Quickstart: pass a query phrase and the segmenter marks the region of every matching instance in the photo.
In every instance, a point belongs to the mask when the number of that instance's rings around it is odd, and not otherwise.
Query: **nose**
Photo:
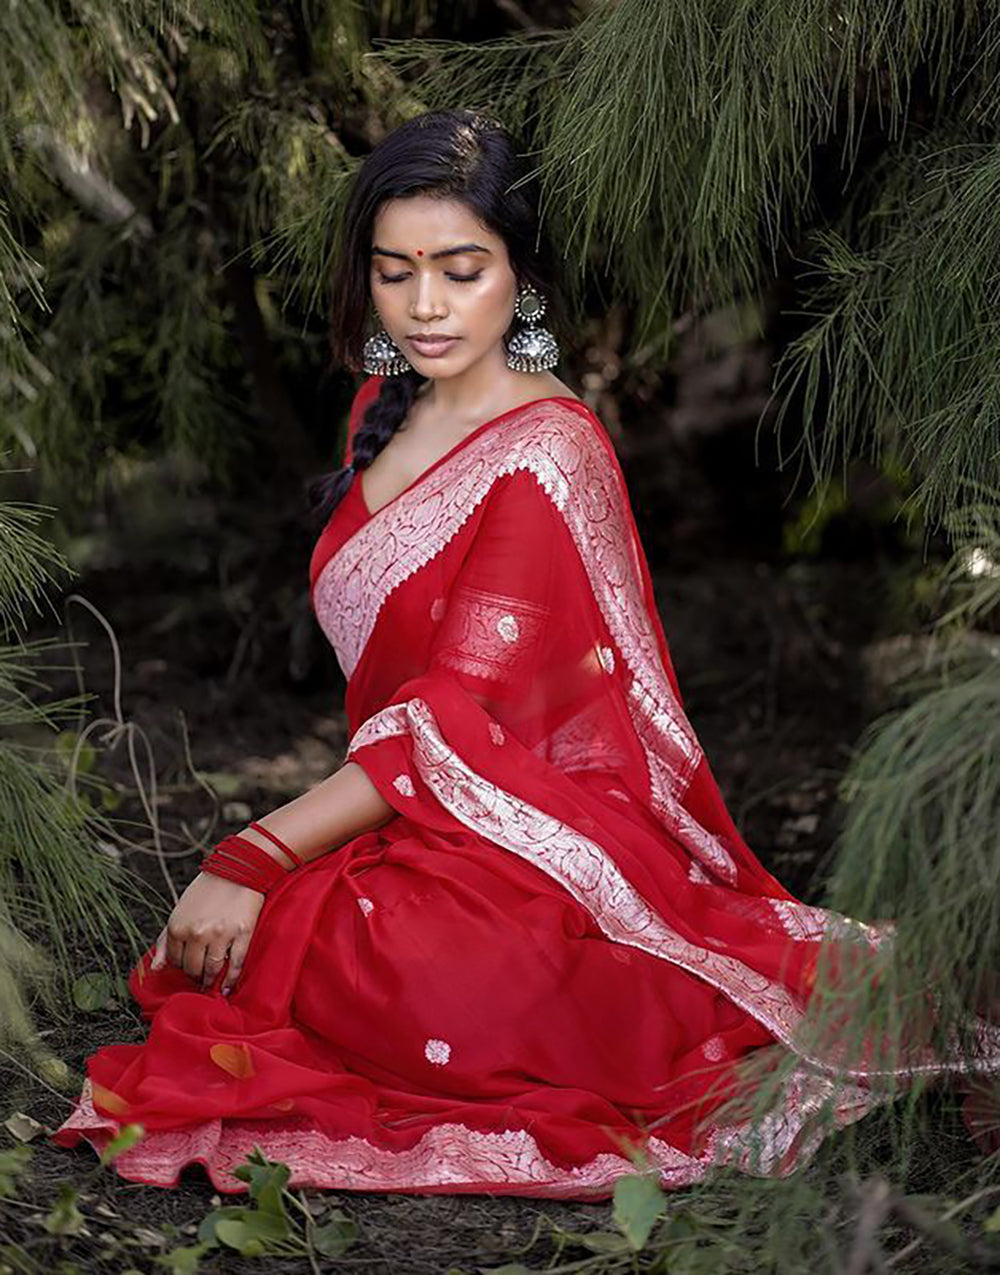
[[[420,322],[446,313],[442,297],[438,294],[443,282],[431,271],[423,272],[418,271],[415,275],[416,284],[415,291],[412,297],[410,311],[413,318]]]

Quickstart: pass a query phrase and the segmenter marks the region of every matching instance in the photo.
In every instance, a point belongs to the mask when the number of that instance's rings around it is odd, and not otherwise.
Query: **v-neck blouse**
[[[313,549],[308,570],[310,596],[323,568],[337,550],[365,523],[381,514],[383,510],[397,501],[461,449],[498,422],[529,406],[551,401],[569,403],[589,414],[590,410],[582,400],[569,396],[544,396],[515,406],[483,422],[460,439],[442,455],[425,468],[417,477],[393,497],[373,512],[369,510],[363,494],[360,470],[355,472],[346,493],[330,516]]]

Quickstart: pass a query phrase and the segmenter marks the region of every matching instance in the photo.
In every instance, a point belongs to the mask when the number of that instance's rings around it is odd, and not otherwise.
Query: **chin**
[[[427,359],[423,361],[424,366],[418,367],[415,363],[411,365],[424,376],[434,380],[444,380],[451,379],[467,370],[475,360],[464,361],[460,366],[441,366],[447,361],[443,359]]]

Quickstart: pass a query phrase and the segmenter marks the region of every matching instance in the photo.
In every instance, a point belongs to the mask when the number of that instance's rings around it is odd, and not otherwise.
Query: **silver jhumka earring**
[[[558,363],[559,351],[556,339],[550,330],[536,325],[546,310],[546,301],[532,287],[525,285],[517,294],[514,310],[515,316],[525,322],[526,326],[518,330],[510,340],[507,348],[506,365],[514,370],[530,372],[552,369]]]
[[[412,368],[384,328],[380,329],[366,341],[363,348],[363,369],[366,374],[388,376],[401,375]]]

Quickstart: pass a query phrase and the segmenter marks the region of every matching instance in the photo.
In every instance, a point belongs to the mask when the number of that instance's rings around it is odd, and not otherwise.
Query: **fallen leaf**
[[[212,1046],[209,1052],[211,1060],[220,1068],[238,1079],[245,1079],[253,1076],[255,1072],[249,1048],[245,1041],[234,1044],[226,1043],[218,1043]]]
[[[101,972],[91,972],[81,976],[74,982],[72,990],[73,1001],[77,1008],[85,1012],[95,1012],[106,1008],[112,1001],[112,982],[108,975]]]
[[[38,1121],[24,1113],[18,1112],[9,1117],[4,1123],[5,1127],[12,1135],[16,1139],[21,1142],[30,1142],[40,1135],[45,1130],[45,1126]]]
[[[56,1087],[65,1089],[70,1087],[70,1070],[65,1061],[54,1056],[47,1056],[38,1061],[37,1065],[39,1073],[44,1079]]]
[[[125,1114],[129,1108],[128,1102],[117,1094],[96,1082],[92,1086],[92,1097],[95,1107],[99,1105],[116,1118]]]

